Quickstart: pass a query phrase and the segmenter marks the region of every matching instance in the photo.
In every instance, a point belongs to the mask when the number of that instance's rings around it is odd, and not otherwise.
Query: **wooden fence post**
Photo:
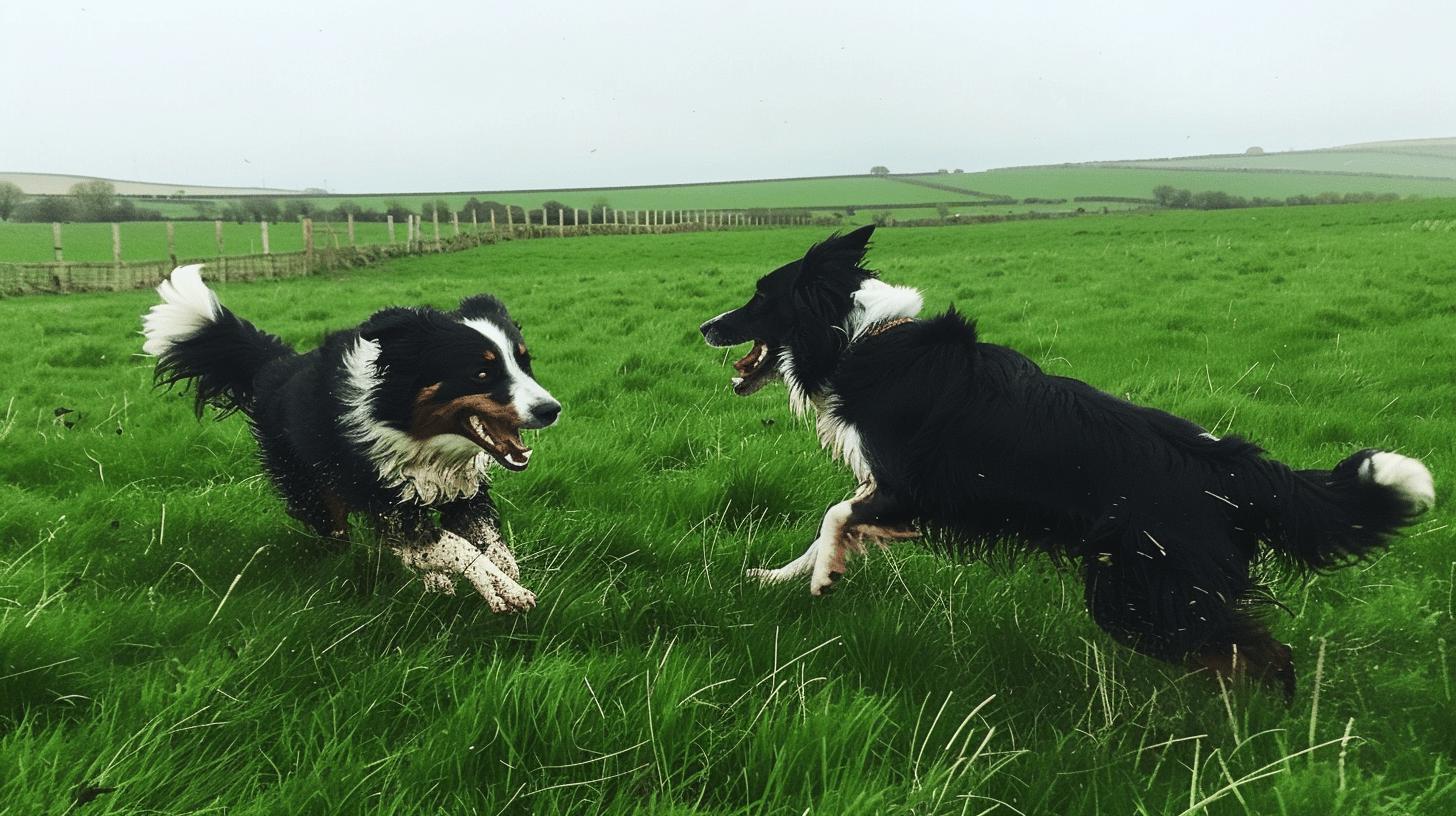
[[[314,242],[313,223],[310,218],[303,218],[302,224],[305,252],[305,274],[311,273],[313,268]]]
[[[580,209],[574,207],[573,212],[573,227],[579,232],[581,227],[580,216]]]
[[[495,210],[491,208],[490,215],[490,228],[492,233],[494,234],[498,232],[498,228],[496,219]]]
[[[219,219],[214,221],[216,247],[218,256],[221,257],[225,254],[224,249],[224,245],[223,222]]]
[[[564,208],[558,208],[558,234],[560,237],[564,237]]]
[[[472,232],[479,233],[479,225],[476,207],[471,209]]]
[[[355,224],[354,214],[350,211],[347,215],[347,232],[349,245],[352,247],[356,245]]]
[[[120,265],[122,258],[120,228],[118,223],[113,222],[111,226],[113,253],[113,260],[115,264]]]
[[[262,250],[265,256],[270,255],[269,234],[269,229],[268,222],[265,220],[260,222]]]
[[[509,206],[506,207],[507,219],[507,225],[509,234],[514,235],[515,231],[513,216],[513,207]]]
[[[60,222],[52,222],[52,228],[53,242],[54,260],[58,263],[63,262],[62,230]]]
[[[166,234],[168,255],[171,265],[175,268],[177,265],[177,258],[175,242],[175,222],[169,220],[166,224]]]
[[[451,212],[453,236],[457,238],[460,234],[460,230],[459,215],[458,211],[453,211]]]
[[[394,245],[396,237],[394,218],[393,214],[387,214],[387,226],[388,242]]]
[[[440,229],[437,207],[432,207],[432,219],[433,229],[434,249],[437,253],[441,250]]]

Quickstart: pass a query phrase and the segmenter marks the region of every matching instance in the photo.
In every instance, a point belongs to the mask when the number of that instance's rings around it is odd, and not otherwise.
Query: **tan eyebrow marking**
[[[483,356],[484,360],[488,362],[492,362],[496,360],[497,356],[494,351],[490,350],[483,351]]]
[[[519,343],[517,347],[517,352],[518,356],[526,356],[527,350],[523,343]]]

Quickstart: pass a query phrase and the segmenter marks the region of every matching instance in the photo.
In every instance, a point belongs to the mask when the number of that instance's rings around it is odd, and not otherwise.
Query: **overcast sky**
[[[343,192],[594,186],[866,172],[872,164],[907,171],[1228,152],[1320,147],[1368,140],[1456,136],[1456,2],[1376,3],[865,2],[805,3],[528,0],[452,3],[201,2],[0,0],[0,171],[56,172],[175,183],[317,187]]]

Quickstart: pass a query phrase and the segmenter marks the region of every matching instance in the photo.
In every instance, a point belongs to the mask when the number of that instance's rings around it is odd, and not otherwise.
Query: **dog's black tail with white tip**
[[[1435,504],[1434,482],[1429,471],[1419,460],[1391,452],[1367,449],[1355,453],[1328,471],[1319,470],[1293,472],[1286,497],[1274,499],[1278,510],[1268,543],[1305,566],[1318,570],[1330,569],[1362,558],[1385,547],[1399,529],[1408,525]]]
[[[206,405],[213,405],[224,416],[238,410],[251,414],[255,378],[268,362],[295,354],[293,349],[277,337],[260,330],[222,306],[216,296],[201,280],[201,265],[179,267],[156,289],[164,302],[152,307],[143,318],[144,352],[158,358],[155,375],[156,384],[170,386],[191,381],[195,391],[195,411],[200,418]]]

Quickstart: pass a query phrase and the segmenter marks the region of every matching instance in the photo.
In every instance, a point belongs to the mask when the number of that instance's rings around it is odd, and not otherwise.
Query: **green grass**
[[[1235,169],[1384,174],[1390,175],[1439,177],[1456,180],[1456,154],[1446,157],[1397,151],[1357,150],[1351,149],[1277,153],[1254,156],[1241,155],[1181,158],[1115,163],[1120,166],[1152,168],[1178,168]]]
[[[1082,165],[996,169],[980,173],[924,175],[918,178],[1016,198],[1037,197],[1109,196],[1150,197],[1154,187],[1166,184],[1195,191],[1214,190],[1247,197],[1258,196],[1282,198],[1302,194],[1365,192],[1399,194],[1403,196],[1456,196],[1456,181],[1368,176],[1348,176],[1313,173],[1269,173],[1209,170],[1184,170]]]
[[[587,208],[605,200],[610,207],[622,209],[729,209],[824,207],[861,204],[910,204],[955,200],[957,196],[939,190],[893,183],[883,178],[865,175],[800,179],[733,182],[671,186],[525,192],[489,192],[446,195],[362,195],[315,199],[321,206],[332,207],[349,200],[366,208],[382,209],[395,200],[416,210],[423,204],[442,199],[459,208],[471,197],[537,210],[547,200],[556,200],[575,207]]]
[[[481,289],[501,295],[524,325],[542,380],[566,405],[561,423],[537,436],[531,470],[497,477],[496,492],[538,610],[496,619],[475,598],[422,596],[419,583],[364,538],[343,555],[324,554],[285,515],[253,462],[254,444],[241,420],[193,422],[185,398],[154,392],[136,332],[149,292],[0,300],[0,445],[0,803],[0,813],[64,813],[78,785],[116,787],[84,807],[84,813],[815,813],[1180,814],[1428,814],[1456,812],[1452,530],[1442,507],[1376,562],[1278,590],[1292,612],[1274,627],[1294,648],[1303,686],[1293,708],[1242,686],[1224,697],[1210,681],[1118,649],[1086,619],[1076,576],[1034,559],[1017,567],[948,561],[911,542],[857,561],[834,597],[811,600],[804,585],[764,589],[742,580],[743,567],[781,563],[801,551],[824,509],[854,488],[789,411],[780,387],[743,400],[727,392],[729,354],[704,348],[696,324],[747,298],[753,280],[823,235],[791,230],[515,242],[318,278],[224,286],[224,303],[304,346],[386,304],[451,303]],[[1153,215],[881,232],[870,259],[890,280],[922,287],[932,310],[952,303],[978,317],[984,338],[1018,347],[1054,372],[1251,437],[1298,466],[1328,466],[1362,445],[1394,448],[1426,458],[1448,503],[1456,388],[1451,369],[1456,201]]]

